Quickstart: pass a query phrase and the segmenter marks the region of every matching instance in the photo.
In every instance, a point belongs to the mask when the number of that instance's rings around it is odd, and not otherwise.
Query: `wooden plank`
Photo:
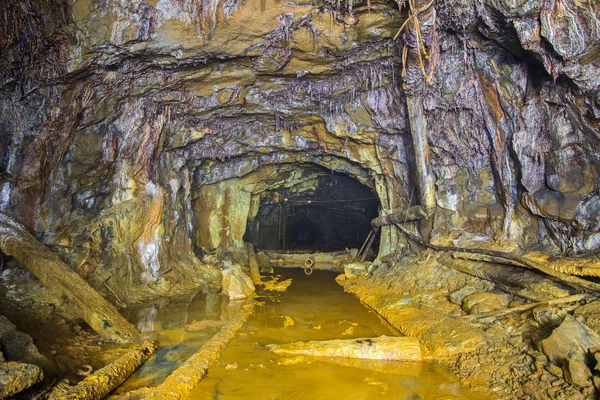
[[[324,341],[319,341],[297,342],[289,344],[285,344],[269,345],[270,351],[280,355],[309,355],[319,357],[339,357],[363,359],[405,361],[419,362],[423,359],[420,345],[417,339],[410,337],[392,337],[382,336],[373,338],[339,339]]]

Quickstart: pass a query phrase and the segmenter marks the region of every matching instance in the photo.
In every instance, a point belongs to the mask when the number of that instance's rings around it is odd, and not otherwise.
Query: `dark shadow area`
[[[261,204],[255,217],[249,219],[244,240],[253,243],[257,249],[282,250],[336,251],[348,248],[360,248],[371,228],[370,221],[377,216],[379,203],[376,194],[370,189],[351,177],[340,173],[332,173],[324,169],[318,168],[320,174],[315,179],[316,185],[301,185],[265,192],[261,198]]]

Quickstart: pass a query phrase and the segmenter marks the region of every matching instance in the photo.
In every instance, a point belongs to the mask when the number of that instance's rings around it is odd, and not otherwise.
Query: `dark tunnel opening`
[[[379,200],[373,190],[347,175],[340,173],[332,173],[325,169],[313,168],[319,172],[313,184],[302,184],[287,188],[280,188],[263,193],[258,211],[255,216],[249,218],[244,240],[252,243],[257,249],[296,251],[315,251],[328,252],[361,247],[371,230],[370,221],[378,215]],[[377,244],[373,250],[377,251]]]

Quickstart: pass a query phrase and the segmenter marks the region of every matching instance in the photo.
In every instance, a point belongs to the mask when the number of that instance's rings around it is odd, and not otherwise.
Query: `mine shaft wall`
[[[203,19],[201,25],[181,17],[192,12],[191,2],[183,1],[178,16],[140,1],[128,8],[113,2],[77,2],[75,6],[52,7],[41,1],[29,20],[2,15],[13,24],[1,32],[0,150],[4,156],[1,161],[0,209],[17,219],[104,294],[132,300],[199,286],[218,285],[219,271],[203,259],[202,248],[240,247],[254,189],[247,189],[249,175],[268,167],[276,174],[291,165],[314,164],[350,175],[376,191],[383,210],[401,209],[419,202],[402,75],[403,39],[391,40],[407,15],[389,3],[369,12],[357,8],[358,22],[353,26],[321,16],[321,11],[344,16],[344,10],[310,8],[284,9],[274,4],[257,16],[254,1]],[[432,82],[420,93],[428,128],[430,169],[435,180],[436,206],[434,216],[416,226],[424,237],[436,244],[474,245],[485,243],[510,248],[542,245],[545,250],[578,253],[596,252],[600,243],[600,198],[598,194],[600,97],[599,61],[584,48],[597,49],[598,9],[555,10],[555,17],[544,10],[507,9],[504,1],[496,0],[476,7],[468,2],[442,2],[437,6],[439,47]],[[391,254],[408,243],[393,225],[382,231],[380,255]],[[585,26],[585,35],[576,38],[568,21],[557,16],[575,11],[572,20]],[[267,180],[254,176],[251,185],[263,185]],[[219,235],[210,234],[210,224],[218,224]],[[545,37],[531,35],[538,28]]]

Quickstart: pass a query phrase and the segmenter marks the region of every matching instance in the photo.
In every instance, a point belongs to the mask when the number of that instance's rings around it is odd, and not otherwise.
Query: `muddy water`
[[[460,386],[452,376],[440,367],[430,363],[404,363],[388,361],[372,361],[278,356],[268,351],[266,345],[274,343],[287,343],[297,341],[396,335],[394,331],[350,294],[346,293],[334,280],[336,274],[326,271],[316,271],[308,277],[299,269],[280,269],[283,279],[293,278],[293,282],[286,292],[262,294],[258,300],[264,302],[223,352],[219,361],[211,367],[208,374],[192,394],[191,399],[446,399],[485,399]],[[146,330],[156,330],[161,338],[161,349],[154,358],[132,377],[119,392],[160,383],[172,369],[181,363],[219,328],[211,326],[199,332],[186,332],[184,328],[195,320],[219,321],[229,319],[234,312],[218,297],[197,296],[180,302],[160,304],[131,311],[130,318]]]

